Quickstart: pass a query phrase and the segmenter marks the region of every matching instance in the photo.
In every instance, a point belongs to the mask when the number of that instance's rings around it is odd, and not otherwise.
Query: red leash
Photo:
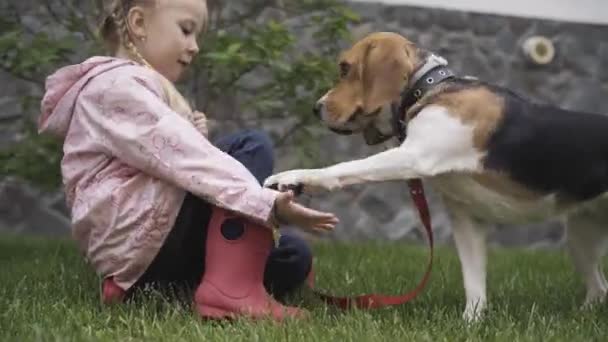
[[[369,294],[352,297],[337,297],[324,294],[314,289],[314,276],[312,273],[309,278],[309,284],[318,297],[327,303],[338,307],[342,309],[347,309],[353,307],[365,309],[371,309],[389,306],[400,305],[410,301],[418,295],[424,289],[431,274],[433,258],[433,235],[431,225],[431,218],[424,192],[422,181],[419,179],[414,179],[408,181],[411,196],[418,210],[419,216],[427,232],[430,250],[430,256],[426,272],[417,287],[408,293],[398,296],[378,294]]]

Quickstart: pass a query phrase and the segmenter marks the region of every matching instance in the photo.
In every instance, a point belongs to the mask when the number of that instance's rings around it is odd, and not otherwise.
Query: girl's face
[[[205,25],[207,18],[206,2],[202,0],[157,0],[155,6],[147,6],[142,12],[141,20],[134,20],[136,38],[132,40],[141,54],[157,71],[173,82],[177,81],[192,61],[199,50],[197,38]],[[136,39],[144,37],[144,39]]]

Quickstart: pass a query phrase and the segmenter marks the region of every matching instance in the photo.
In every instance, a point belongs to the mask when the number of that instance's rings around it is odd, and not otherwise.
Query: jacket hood
[[[69,128],[73,114],[76,101],[81,91],[89,80],[102,73],[121,66],[135,63],[129,60],[111,57],[92,57],[79,64],[71,65],[63,67],[47,77],[45,84],[45,93],[41,102],[41,114],[38,121],[38,132],[43,134],[47,132],[59,137],[64,138]]]

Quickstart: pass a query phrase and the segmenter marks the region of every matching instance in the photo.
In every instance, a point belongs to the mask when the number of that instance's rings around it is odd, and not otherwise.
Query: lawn
[[[426,291],[413,302],[400,307],[369,311],[341,312],[317,302],[308,292],[304,291],[291,300],[311,310],[313,318],[304,322],[290,322],[280,325],[264,322],[255,323],[244,321],[220,324],[201,321],[186,307],[154,297],[141,303],[105,308],[99,304],[98,280],[81,259],[72,241],[0,236],[0,341],[27,341],[31,340],[58,341],[108,340],[175,341],[441,341],[585,340],[606,340],[608,336],[608,310],[606,304],[584,312],[578,308],[584,296],[584,289],[565,255],[560,251],[492,250],[489,261],[489,298],[491,305],[487,319],[478,324],[467,326],[460,317],[464,302],[459,263],[451,247],[438,248],[432,278]],[[318,286],[337,294],[353,294],[363,292],[391,292],[406,291],[415,286],[424,270],[427,254],[425,247],[401,243],[368,242],[353,244],[315,244]]]

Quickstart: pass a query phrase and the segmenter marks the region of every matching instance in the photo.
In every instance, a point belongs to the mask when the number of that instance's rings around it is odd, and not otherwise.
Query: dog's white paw
[[[328,191],[333,188],[331,184],[325,181],[321,171],[316,169],[302,169],[300,170],[294,170],[282,172],[275,175],[271,176],[265,180],[264,185],[266,187],[275,188],[280,191],[283,191],[291,189],[298,189],[301,187],[302,192],[310,193],[323,190]]]
[[[598,305],[598,304],[602,304],[606,299],[606,294],[607,296],[606,290],[602,289],[600,289],[600,290],[587,293],[585,300],[581,307],[584,310],[588,310],[592,309]]]
[[[481,321],[483,317],[485,308],[485,304],[480,302],[474,303],[467,303],[464,311],[462,315],[463,320],[468,323],[473,323]]]

